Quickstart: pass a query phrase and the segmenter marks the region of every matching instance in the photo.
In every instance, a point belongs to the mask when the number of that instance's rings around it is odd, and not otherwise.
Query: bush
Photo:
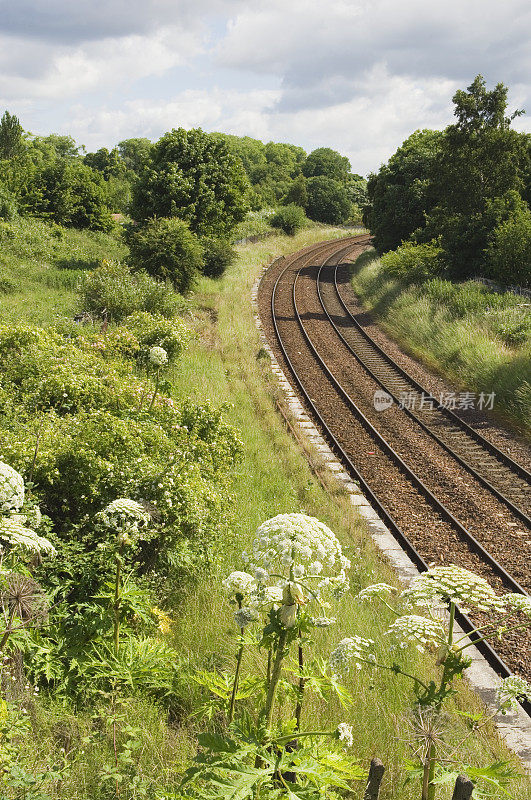
[[[3,183],[0,182],[0,219],[9,221],[15,217],[17,213],[17,207],[16,200],[14,196]]]
[[[404,242],[397,250],[386,253],[381,259],[382,266],[390,275],[413,281],[422,281],[433,277],[444,271],[444,265],[441,248],[435,241],[424,244],[415,244],[411,242]]]
[[[146,226],[130,236],[131,261],[134,268],[148,272],[152,276],[171,281],[177,291],[181,293],[188,292],[192,287],[203,264],[203,255],[200,243],[196,236],[191,232],[187,223],[175,218],[151,220]]]
[[[271,219],[270,223],[273,227],[282,229],[288,235],[293,236],[299,230],[305,226],[307,219],[303,209],[299,206],[293,203],[279,208]]]
[[[350,215],[351,207],[346,188],[337,181],[325,176],[310,177],[307,183],[308,195],[307,215],[310,219],[329,224],[340,224],[345,222]]]
[[[200,241],[203,247],[203,253],[204,263],[202,269],[203,274],[212,278],[219,278],[225,271],[234,261],[237,254],[228,241],[223,239],[205,238]]]
[[[497,226],[494,231],[489,245],[486,252],[487,258],[486,270],[489,277],[502,283],[530,286],[531,264],[531,212],[528,208],[516,210],[511,217]]]
[[[146,353],[152,346],[161,346],[167,351],[169,359],[173,359],[179,356],[189,340],[190,336],[190,331],[181,319],[170,320],[160,315],[139,311],[126,318],[123,322],[123,326],[133,334],[141,347],[141,352]]]
[[[171,318],[184,308],[184,300],[180,298],[164,283],[143,272],[132,273],[128,266],[119,262],[103,261],[100,266],[85,277],[81,287],[82,307],[84,311],[90,311],[100,315],[105,311],[114,320],[118,322],[136,311],[147,311]]]

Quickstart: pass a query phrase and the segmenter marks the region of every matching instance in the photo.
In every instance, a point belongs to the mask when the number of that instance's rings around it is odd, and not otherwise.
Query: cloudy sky
[[[440,128],[452,121],[451,97],[457,88],[464,88],[481,72],[490,86],[500,81],[510,87],[510,108],[527,108],[528,114],[515,123],[520,130],[531,131],[531,6],[527,0],[436,0],[318,0],[113,0],[0,0],[0,113],[6,108],[19,117],[25,129],[37,134],[68,133],[92,150],[138,135],[155,139],[171,127],[194,127],[298,144],[308,150],[327,145],[349,156],[354,170],[363,174],[379,167],[413,129],[425,127]]]

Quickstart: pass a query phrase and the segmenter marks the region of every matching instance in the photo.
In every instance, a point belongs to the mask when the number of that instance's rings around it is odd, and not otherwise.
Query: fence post
[[[371,762],[366,789],[364,795],[363,800],[378,800],[379,797],[380,787],[385,769],[383,763],[378,759],[373,759]]]
[[[472,793],[474,789],[474,784],[465,776],[459,775],[456,780],[454,791],[452,798],[452,800],[470,800]]]

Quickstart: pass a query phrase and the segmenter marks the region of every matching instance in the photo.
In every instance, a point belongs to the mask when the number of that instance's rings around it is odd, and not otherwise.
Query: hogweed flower
[[[343,638],[330,655],[330,667],[334,676],[348,675],[352,666],[358,670],[362,669],[360,661],[365,661],[369,660],[370,650],[374,644],[373,640],[367,639],[357,636]]]
[[[531,616],[531,599],[529,596],[517,593],[509,593],[502,596],[501,600],[503,600],[505,606],[512,610],[525,614],[527,616]]]
[[[345,747],[349,748],[353,746],[353,727],[342,721],[337,727],[336,735],[339,740],[345,743]]]
[[[50,541],[44,537],[39,536],[37,533],[11,518],[0,518],[0,543],[9,545],[14,548],[19,547],[32,553],[39,554],[43,552],[51,555],[55,555],[56,551]]]
[[[504,602],[486,580],[466,569],[454,565],[431,568],[413,579],[408,589],[404,590],[401,596],[416,605],[435,606],[443,606],[449,602],[459,605],[462,611],[468,611],[474,609],[481,611],[504,611]]]
[[[248,573],[240,571],[233,571],[227,578],[222,581],[222,584],[229,598],[234,598],[239,595],[243,598],[251,594],[254,590],[256,585],[254,577]]]
[[[424,652],[427,646],[435,646],[445,642],[444,635],[444,630],[441,624],[435,620],[430,619],[417,615],[404,615],[395,620],[390,626],[387,633],[393,636],[397,641],[399,647],[404,648],[410,643],[414,643],[419,652]]]
[[[392,586],[385,583],[378,583],[366,587],[359,592],[357,596],[358,599],[369,599],[375,597],[380,597],[383,595],[387,595],[395,593],[396,589]]]
[[[310,617],[309,621],[311,625],[317,628],[323,628],[328,627],[333,625],[337,622],[337,618],[330,618],[322,616],[323,617]]]
[[[0,511],[4,512],[17,511],[23,506],[24,500],[24,481],[20,473],[4,462],[0,462]]]
[[[126,533],[136,533],[139,526],[148,524],[150,518],[150,514],[142,504],[134,500],[127,498],[118,498],[107,505],[101,513],[101,518],[106,526],[114,529],[118,528],[122,531],[121,540],[122,544],[131,544],[130,540]]]
[[[502,714],[506,714],[510,710],[516,710],[518,707],[518,698],[524,698],[531,699],[531,684],[521,677],[517,675],[511,675],[502,681],[496,692],[496,700],[498,707]]]
[[[44,616],[48,607],[48,600],[42,588],[33,578],[19,573],[7,572],[0,575],[0,598],[14,616],[22,620],[27,620],[39,616]]]
[[[167,352],[163,347],[159,346],[154,346],[150,348],[148,356],[150,361],[153,365],[157,367],[161,367],[165,366],[168,362],[168,356]]]

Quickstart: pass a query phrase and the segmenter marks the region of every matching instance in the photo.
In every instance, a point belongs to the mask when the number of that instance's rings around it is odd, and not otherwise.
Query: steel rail
[[[453,448],[441,438],[418,416],[406,406],[400,407],[400,399],[389,385],[368,365],[364,359],[347,340],[335,323],[323,299],[321,288],[321,274],[326,265],[321,265],[316,278],[317,292],[320,304],[331,325],[349,352],[377,384],[383,388],[388,395],[392,397],[402,411],[412,419],[450,455],[463,467],[473,475],[475,479],[485,487],[510,509],[512,513],[524,522],[531,528],[531,519],[524,510],[517,506],[498,489],[494,486],[466,460],[452,449]],[[345,307],[337,287],[337,264],[334,273],[334,282],[336,295],[344,309]],[[392,367],[399,369],[391,357],[386,354],[386,359]],[[436,399],[431,396],[426,397],[426,392],[424,395],[428,401],[436,403]],[[366,343],[372,347],[372,339]],[[465,436],[468,432],[462,431]]]
[[[380,516],[420,571],[428,570],[427,564],[363,477],[330,429],[307,392],[288,354],[279,330],[275,308],[275,302],[278,285],[288,269],[298,260],[308,258],[298,272],[297,276],[312,257],[320,253],[320,248],[318,253],[305,254],[289,262],[276,279],[272,292],[270,305],[273,325],[278,344],[298,388],[332,446]],[[458,609],[456,615],[459,623],[494,670],[502,677],[510,676],[512,672],[505,662],[486,641],[481,641],[479,635],[474,633],[474,625],[467,615]],[[356,243],[351,243],[348,247],[339,249],[325,260],[328,261],[333,257],[353,248]],[[531,703],[525,701],[522,705],[526,712],[531,716]],[[509,575],[510,583],[518,585]],[[300,317],[298,317],[299,326],[301,324]],[[302,333],[307,337],[301,326]]]
[[[524,467],[484,437],[476,430],[449,408],[445,406],[440,406],[436,409],[447,417],[493,456],[503,463],[528,483],[531,483],[531,473]],[[429,392],[392,358],[370,335],[361,325],[346,305],[340,293],[337,281],[337,270],[338,264],[334,271],[334,285],[339,302],[357,330],[382,358],[406,381],[425,397],[427,401],[437,403],[436,398]],[[528,516],[526,521],[530,521]]]

